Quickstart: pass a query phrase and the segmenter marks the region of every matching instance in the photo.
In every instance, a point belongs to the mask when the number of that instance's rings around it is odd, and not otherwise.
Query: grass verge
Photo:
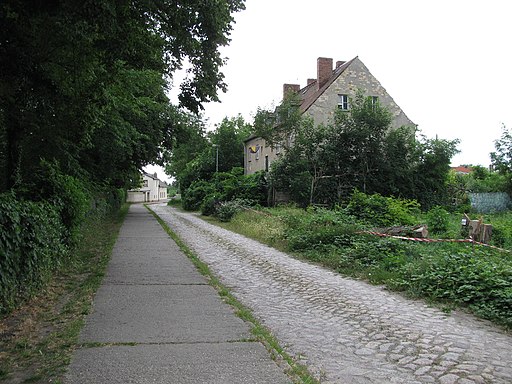
[[[265,327],[256,319],[251,310],[239,302],[209,269],[208,265],[200,260],[196,254],[183,242],[155,212],[147,206],[146,207],[156,219],[169,236],[175,241],[180,248],[192,262],[201,274],[208,278],[209,284],[215,288],[223,300],[234,308],[236,315],[245,321],[251,324],[251,332],[257,341],[262,342],[270,353],[273,359],[279,362],[284,362],[290,368],[286,371],[295,383],[310,384],[316,384],[320,382],[307,370],[306,366],[299,363],[280,346],[278,341],[266,327]]]
[[[43,291],[29,302],[0,321],[0,381],[4,383],[60,383],[63,374],[70,361],[73,350],[77,344],[79,333],[84,323],[84,317],[89,313],[94,295],[101,283],[119,231],[129,206],[125,205],[118,214],[103,219],[90,219],[83,227],[83,238],[66,266],[61,269]]]

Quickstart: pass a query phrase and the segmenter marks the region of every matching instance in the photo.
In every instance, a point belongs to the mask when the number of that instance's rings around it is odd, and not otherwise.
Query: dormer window
[[[344,94],[339,94],[338,107],[339,109],[344,110],[348,110],[349,108],[349,102],[348,95]]]

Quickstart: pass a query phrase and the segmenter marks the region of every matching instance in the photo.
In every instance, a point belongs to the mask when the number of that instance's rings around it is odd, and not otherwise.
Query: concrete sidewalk
[[[232,308],[223,302],[218,295],[148,211],[142,205],[132,205],[121,230],[103,283],[96,295],[92,311],[80,336],[80,342],[87,345],[76,350],[64,380],[66,384],[91,383],[195,383],[255,383],[291,383],[289,379],[275,363],[261,343],[245,341],[251,337],[249,326],[233,314]]]

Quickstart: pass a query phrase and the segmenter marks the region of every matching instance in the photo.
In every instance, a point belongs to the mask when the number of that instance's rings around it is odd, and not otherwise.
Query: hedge
[[[0,313],[5,313],[10,311],[36,292],[45,284],[50,277],[52,272],[60,265],[69,254],[69,249],[63,236],[67,233],[61,221],[61,212],[55,207],[45,202],[35,202],[18,200],[13,193],[5,193],[0,195],[0,267]]]

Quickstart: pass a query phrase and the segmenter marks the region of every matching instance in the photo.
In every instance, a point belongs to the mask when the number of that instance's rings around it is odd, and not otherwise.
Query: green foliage
[[[61,216],[61,220],[64,225],[67,241],[71,244],[77,241],[81,226],[87,213],[91,210],[91,196],[84,182],[72,176],[63,174],[55,164],[44,163],[40,183],[42,187],[39,198],[51,202],[57,209]],[[120,203],[114,199],[113,203],[119,205]]]
[[[43,282],[56,264],[61,251],[77,243],[83,221],[89,215],[103,215],[124,202],[124,188],[131,187],[140,169],[149,163],[162,163],[191,120],[184,108],[196,114],[203,103],[218,100],[217,91],[226,89],[220,68],[224,62],[218,48],[227,45],[234,20],[232,14],[244,8],[243,0],[158,2],[136,1],[126,2],[94,1],[32,2],[5,0],[0,3],[0,148],[0,193],[7,191],[17,193],[1,199],[2,240],[1,247],[2,310],[14,306]],[[166,95],[175,71],[181,69],[186,62],[188,76],[180,86],[179,105],[173,106]]]
[[[336,110],[333,124],[315,126],[310,118],[298,115],[294,109],[294,100],[286,100],[281,107],[290,111],[288,118],[278,123],[270,117],[279,114],[280,108],[274,113],[260,111],[255,120],[255,131],[269,142],[279,142],[286,150],[279,160],[272,163],[270,177],[272,187],[287,194],[292,201],[303,207],[313,204],[319,204],[333,207],[349,197],[353,190],[357,189],[370,194],[377,193],[387,196],[392,195],[419,201],[425,208],[446,202],[448,197],[446,184],[451,158],[456,152],[457,141],[416,139],[414,127],[391,128],[392,117],[389,111],[370,97],[365,97],[360,90],[351,101],[351,109],[347,111]]]
[[[217,150],[218,152],[218,170],[222,173],[230,172],[234,168],[239,168],[244,166],[243,142],[250,135],[250,127],[240,115],[232,119],[225,118],[216,128],[213,132],[206,133],[203,122],[198,118],[191,118],[189,124],[183,124],[179,127],[177,140],[170,155],[170,161],[166,168],[167,172],[177,178],[181,189],[185,191],[194,181],[211,179],[215,176],[217,165]]]
[[[217,194],[213,193],[213,194],[206,196],[203,200],[200,207],[201,214],[204,216],[209,216],[214,214],[217,212],[217,208],[221,202]]]
[[[415,224],[415,215],[419,213],[419,204],[414,200],[409,200],[386,197],[376,194],[368,195],[362,192],[355,191],[352,195],[346,207],[346,212],[360,220],[367,223],[372,226],[410,225]]]
[[[512,172],[512,132],[504,124],[502,127],[502,134],[500,138],[495,141],[495,151],[490,154],[493,166],[496,170],[502,174],[506,174],[510,175]]]
[[[62,236],[65,231],[61,221],[60,213],[58,208],[48,203],[40,202],[39,203],[19,200],[11,192],[0,195],[0,241],[0,314],[11,310],[33,294],[45,284],[53,271],[61,265],[68,254],[68,249]]]
[[[441,233],[445,232],[449,229],[450,221],[449,213],[443,208],[439,206],[435,206],[428,211],[427,216],[427,221],[429,230],[434,233]]]
[[[300,250],[311,249],[328,245],[333,245],[338,246],[344,244],[351,244],[355,231],[359,228],[354,223],[352,218],[347,216],[344,212],[321,209],[315,211],[309,210],[307,214],[286,216],[284,220],[287,226],[285,233],[285,237],[291,250]]]
[[[418,162],[413,171],[414,192],[412,197],[418,200],[423,209],[429,209],[436,205],[449,205],[451,197],[448,194],[448,184],[451,158],[458,152],[457,147],[459,140],[444,140],[436,138],[432,140],[424,138],[418,142]]]
[[[295,136],[297,130],[302,124],[304,118],[299,108],[300,104],[300,97],[295,93],[288,93],[285,97],[281,104],[272,111],[258,108],[257,112],[254,119],[254,124],[253,133],[257,136],[264,138],[269,145],[276,144],[280,144],[287,151],[290,147],[288,138]]]
[[[217,92],[227,90],[220,69],[224,62],[218,49],[228,44],[234,20],[232,15],[244,8],[243,0],[156,2],[137,1],[127,2],[112,2],[100,0],[84,2],[41,2],[28,5],[20,0],[4,0],[0,6],[0,53],[0,136],[2,144],[0,150],[0,192],[19,186],[31,186],[33,174],[39,171],[42,160],[59,163],[62,173],[97,184],[108,185],[107,189],[126,187],[134,173],[149,163],[162,163],[171,148],[178,126],[185,124],[188,117],[181,112],[185,109],[197,114],[203,103],[218,100]],[[172,83],[175,72],[183,67],[184,63],[188,65],[186,78],[180,86],[179,105],[171,106],[166,93]]]
[[[466,190],[470,192],[480,193],[495,192],[507,192],[509,187],[509,177],[505,174],[497,172],[491,172],[485,168],[480,166],[473,166],[470,174],[464,176],[466,185]]]
[[[206,197],[214,193],[215,192],[214,187],[211,183],[204,181],[196,181],[191,184],[189,188],[182,193],[182,204],[184,209],[192,211],[198,210]]]
[[[183,208],[187,210],[196,210],[200,209],[204,215],[212,215],[217,213],[217,210],[223,202],[228,202],[232,200],[241,199],[245,201],[251,201],[250,205],[261,204],[265,204],[267,196],[267,183],[263,172],[256,173],[251,175],[244,175],[242,168],[235,167],[229,172],[220,172],[215,174],[211,181],[195,181],[183,192],[182,197]]]
[[[492,244],[496,246],[504,248],[512,251],[512,211],[507,213],[503,213],[485,216],[485,222],[491,223],[493,227],[492,236]]]
[[[449,301],[459,305],[467,306],[483,317],[496,321],[512,328],[512,319],[510,315],[512,311],[512,269],[510,261],[502,257],[497,257],[485,250],[479,250],[473,253],[463,252],[442,252],[430,257],[426,256],[423,263],[412,264],[405,268],[402,278],[403,284],[410,290],[418,294],[437,300]]]
[[[254,205],[254,202],[246,199],[237,198],[229,201],[221,202],[216,210],[216,216],[219,220],[223,222],[227,222],[231,220],[235,214],[244,210]]]

